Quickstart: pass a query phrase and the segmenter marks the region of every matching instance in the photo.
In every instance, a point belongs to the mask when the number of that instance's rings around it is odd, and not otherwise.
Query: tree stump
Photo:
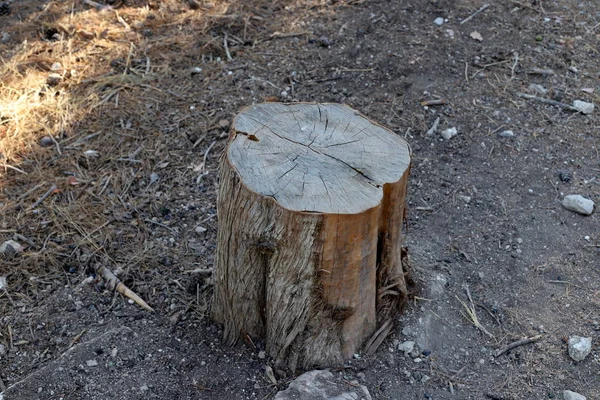
[[[212,317],[223,325],[226,343],[233,344],[240,338],[264,338],[266,350],[278,367],[291,370],[338,365],[355,354],[381,323],[398,310],[407,296],[406,278],[402,263],[402,229],[410,157],[408,145],[400,136],[372,122],[346,105],[307,103],[299,104],[265,103],[247,107],[235,118],[227,147],[220,165],[220,183],[218,197],[218,237]]]

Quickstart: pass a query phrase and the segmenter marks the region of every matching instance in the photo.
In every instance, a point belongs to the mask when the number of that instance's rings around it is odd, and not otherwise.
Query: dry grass
[[[12,238],[26,246],[22,256],[0,261],[0,276],[7,276],[10,292],[32,303],[45,285],[73,276],[75,283],[101,265],[121,271],[124,283],[146,299],[161,290],[171,293],[166,278],[152,281],[159,270],[165,270],[163,259],[177,253],[184,258],[191,253],[185,246],[176,253],[167,238],[183,243],[190,234],[181,225],[169,220],[173,198],[190,195],[178,189],[190,183],[214,185],[214,176],[206,177],[208,163],[213,170],[223,139],[223,127],[233,110],[223,110],[221,98],[238,90],[225,74],[223,61],[231,57],[239,62],[253,63],[255,45],[292,33],[303,32],[306,13],[329,12],[327,1],[240,1],[220,0],[191,2],[176,0],[158,2],[131,0],[118,7],[97,9],[79,1],[59,1],[39,2],[24,0],[14,3],[11,17],[1,30],[12,36],[8,43],[1,43],[0,90],[0,243]],[[206,309],[206,299],[199,296],[198,287],[207,287],[204,281],[187,288],[174,278],[175,284],[196,300],[199,309]],[[197,147],[204,160],[201,168],[180,157],[180,153]],[[167,183],[158,190],[149,177],[158,172]],[[212,194],[198,201],[202,210],[211,208]],[[191,67],[202,67],[202,73],[190,76]],[[198,257],[187,257],[188,262],[198,261]]]

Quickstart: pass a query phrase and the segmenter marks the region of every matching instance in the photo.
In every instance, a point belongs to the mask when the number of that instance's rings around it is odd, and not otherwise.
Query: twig
[[[106,286],[111,290],[116,291],[127,297],[132,300],[143,308],[151,312],[155,311],[142,299],[135,293],[122,283],[119,278],[114,275],[114,273],[107,268],[102,266],[97,269],[97,273],[106,281]]]
[[[516,51],[514,54],[514,62],[511,68],[511,82],[514,78],[515,74],[515,70],[517,66],[519,59],[519,55]]]
[[[228,61],[233,61],[233,59],[229,50],[228,43],[228,36],[225,32],[223,44],[226,55]]]
[[[555,75],[555,73],[553,70],[549,69],[533,68],[532,70],[528,72],[528,74],[535,75]]]
[[[507,352],[515,348],[525,345],[533,343],[539,340],[542,336],[543,335],[538,335],[529,338],[525,338],[514,342],[508,345],[504,348],[500,350],[496,353],[496,357],[498,357]]]
[[[83,329],[81,332],[72,339],[68,347],[69,348],[73,347],[81,338],[87,331],[87,329]]]
[[[442,105],[446,104],[446,101],[443,99],[435,99],[431,100],[426,100],[421,102],[421,106],[429,106],[438,105]]]
[[[556,107],[565,109],[576,112],[580,111],[576,108],[568,104],[553,100],[543,98],[528,94],[519,92],[518,91],[517,96],[522,98],[534,100],[542,103],[552,105]]]
[[[468,299],[469,299],[470,305],[468,305],[462,300],[457,296],[455,296],[461,304],[465,310],[467,314],[465,317],[478,329],[484,333],[494,339],[494,337],[480,322],[476,313],[475,307],[473,302],[471,296],[468,286],[466,286],[465,289],[466,290]]]
[[[160,226],[166,229],[167,229],[173,233],[177,233],[174,229],[164,224],[160,223],[156,221],[153,221],[149,219],[145,219],[145,223],[146,222]]]
[[[95,8],[99,10],[109,10],[113,8],[109,5],[103,5],[98,3],[91,0],[82,0],[83,3]]]
[[[43,194],[31,207],[30,205],[30,209],[34,209],[35,208],[39,205],[55,191],[57,190],[57,187],[54,183],[48,190],[48,191]]]
[[[460,22],[460,26],[461,25],[467,22],[473,18],[477,15],[482,12],[490,6],[490,4],[484,4],[483,6],[478,9],[478,10],[468,17]]]
[[[7,169],[10,169],[23,174],[27,175],[28,173],[16,167],[6,164],[2,163],[1,165],[0,163],[0,167]]]
[[[393,327],[392,319],[387,319],[382,325],[372,336],[367,343],[365,347],[365,353],[368,355],[373,355],[384,340],[388,335]]]

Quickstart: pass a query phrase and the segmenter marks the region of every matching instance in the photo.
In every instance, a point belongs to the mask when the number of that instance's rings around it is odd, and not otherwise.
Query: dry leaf
[[[470,37],[478,41],[483,41],[483,38],[481,34],[477,31],[473,31],[470,35]]]

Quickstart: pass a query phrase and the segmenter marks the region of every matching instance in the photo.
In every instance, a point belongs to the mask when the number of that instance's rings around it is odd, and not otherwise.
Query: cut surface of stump
[[[349,107],[336,104],[301,103],[297,104],[265,103],[245,108],[234,120],[228,145],[220,166],[218,241],[215,270],[215,288],[212,310],[213,318],[224,325],[225,339],[231,344],[246,336],[264,338],[267,351],[279,367],[292,369],[336,365],[351,357],[375,331],[378,324],[391,316],[403,303],[407,294],[405,274],[402,264],[402,226],[410,158],[408,144],[396,134],[374,123]]]

